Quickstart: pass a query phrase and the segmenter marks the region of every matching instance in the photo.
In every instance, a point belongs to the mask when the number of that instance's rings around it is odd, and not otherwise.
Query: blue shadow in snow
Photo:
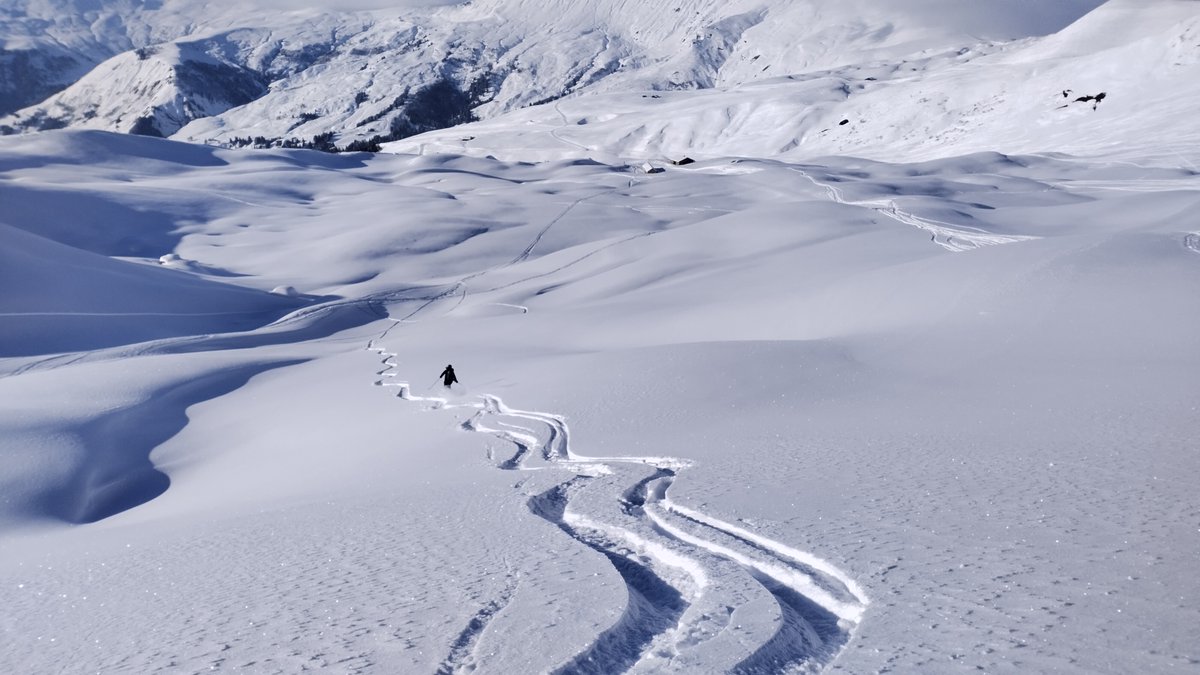
[[[624,672],[636,664],[656,636],[674,627],[688,606],[679,592],[647,567],[624,555],[618,550],[584,536],[564,521],[569,489],[578,479],[573,479],[527,501],[528,508],[536,515],[554,524],[573,538],[606,557],[625,583],[628,596],[627,608],[617,622],[601,633],[590,647],[553,671],[553,675],[605,675]]]
[[[252,377],[263,372],[304,362],[299,359],[239,366],[207,374],[186,382],[173,384],[153,392],[142,402],[94,418],[71,430],[84,441],[85,456],[63,485],[49,491],[42,500],[42,510],[53,517],[75,524],[93,523],[146,503],[163,494],[170,486],[170,478],[154,467],[149,455],[157,447],[180,432],[188,423],[187,409],[192,405],[225,395],[245,385]]]
[[[756,579],[775,597],[781,611],[781,623],[775,635],[732,670],[732,675],[770,675],[797,670],[818,671],[839,652],[849,639],[848,633],[839,626],[835,615],[803,595],[762,574],[755,574]]]

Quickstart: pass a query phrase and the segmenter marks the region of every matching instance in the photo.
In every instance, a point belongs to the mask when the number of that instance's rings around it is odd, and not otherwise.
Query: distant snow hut
[[[677,166],[682,166],[694,163],[696,160],[686,156],[678,160],[674,160],[670,163]]]

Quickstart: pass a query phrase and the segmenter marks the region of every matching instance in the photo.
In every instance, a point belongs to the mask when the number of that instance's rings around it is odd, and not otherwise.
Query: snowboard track
[[[563,417],[552,413],[511,409],[498,396],[483,394],[468,400],[418,395],[399,377],[396,354],[377,345],[387,331],[366,347],[381,357],[375,385],[396,388],[398,399],[424,404],[426,410],[467,409],[471,416],[459,424],[460,430],[487,434],[516,448],[511,457],[494,462],[497,469],[509,471],[564,471],[575,475],[551,488],[525,497],[528,510],[606,559],[625,586],[627,603],[619,618],[597,636],[589,646],[552,671],[556,673],[688,672],[688,664],[679,655],[713,635],[697,638],[711,622],[712,607],[737,607],[736,592],[724,587],[726,576],[711,574],[716,569],[737,569],[738,582],[755,586],[778,606],[772,632],[764,631],[757,646],[727,665],[728,672],[750,675],[818,670],[832,662],[850,640],[869,602],[858,584],[838,568],[814,555],[671,501],[668,493],[675,480],[691,463],[675,457],[588,457],[572,451],[569,427]],[[485,607],[451,645],[441,672],[459,672],[486,623],[505,609],[506,601]],[[611,510],[594,506],[608,503]]]

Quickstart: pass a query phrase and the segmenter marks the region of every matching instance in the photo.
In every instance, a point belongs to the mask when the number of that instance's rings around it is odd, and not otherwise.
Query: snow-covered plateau
[[[0,7],[0,100],[11,135],[0,137],[0,672],[5,673],[993,673],[1200,673],[1200,114],[1200,3],[1196,0],[681,0],[671,3],[480,0],[334,9],[265,0],[220,7],[194,0],[11,0]],[[338,143],[399,131],[379,154],[236,148],[235,138],[331,134]],[[460,382],[441,384],[448,363]]]

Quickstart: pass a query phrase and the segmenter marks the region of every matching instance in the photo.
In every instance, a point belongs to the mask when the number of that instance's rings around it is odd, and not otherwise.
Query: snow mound
[[[54,242],[0,223],[0,279],[7,291],[0,300],[0,357],[24,356],[99,349],[182,335],[249,330],[262,326],[297,308],[301,303],[258,291],[224,284],[168,269],[114,259]]]

